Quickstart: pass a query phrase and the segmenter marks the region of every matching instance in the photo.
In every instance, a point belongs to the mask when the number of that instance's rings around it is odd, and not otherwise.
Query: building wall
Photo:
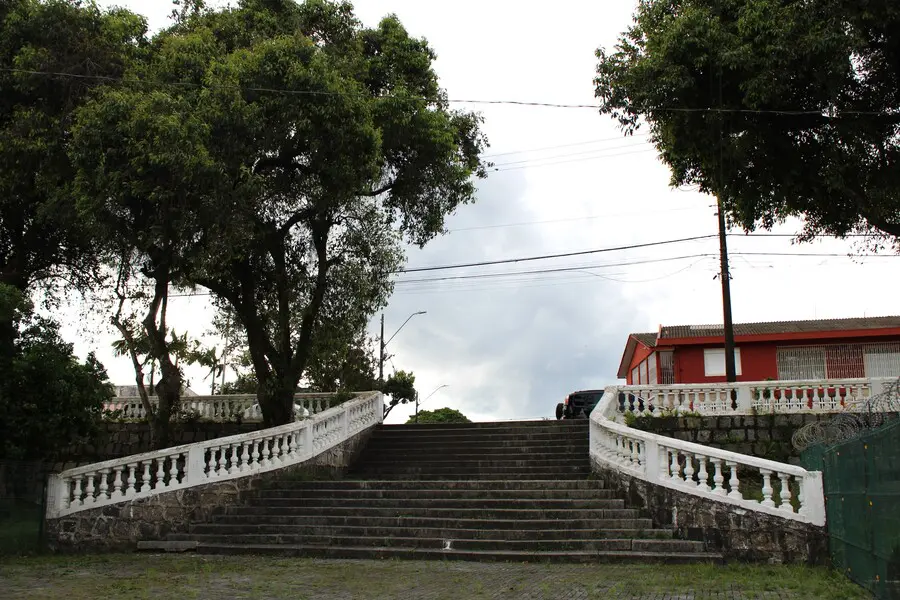
[[[754,343],[737,341],[735,346],[740,349],[741,359],[741,375],[737,376],[737,381],[762,381],[769,378],[778,379],[777,348],[793,346],[830,346],[896,342],[900,342],[900,337],[895,336],[868,338],[845,338],[784,340]],[[721,343],[692,346],[675,346],[675,371],[676,383],[715,383],[727,381],[724,376],[707,377],[705,373],[704,360],[704,350],[708,348],[722,348]],[[828,370],[832,378],[859,377],[865,376],[858,368],[848,364],[845,368],[840,368],[836,361],[845,358],[845,353],[827,354]],[[858,356],[853,360],[854,364],[862,363],[861,348]]]
[[[633,385],[637,384],[633,380],[632,373],[633,369],[639,365],[653,353],[654,351],[641,343],[637,343],[632,359],[627,372],[626,381],[628,385]]]
[[[741,360],[741,375],[737,376],[737,381],[760,381],[770,378],[777,379],[776,345],[772,343],[765,343],[749,344],[736,344],[740,350]],[[705,373],[704,360],[704,350],[708,348],[721,348],[720,344],[706,346],[681,346],[675,348],[675,367],[676,383],[714,383],[727,381],[725,376],[706,377]]]

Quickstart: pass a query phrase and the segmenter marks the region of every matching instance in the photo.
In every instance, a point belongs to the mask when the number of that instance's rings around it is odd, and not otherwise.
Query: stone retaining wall
[[[250,496],[252,491],[279,479],[326,479],[339,478],[362,450],[374,428],[370,428],[303,463],[275,471],[163,493],[149,497],[82,511],[45,522],[46,545],[50,550],[62,552],[134,551],[139,541],[162,541],[171,533],[187,533],[193,524],[206,522],[229,507],[244,504]]]
[[[643,481],[592,461],[595,475],[609,487],[627,495],[627,505],[642,509],[652,519],[654,528],[672,529],[678,538],[706,542],[708,551],[721,553],[728,560],[757,562],[823,565],[828,563],[828,538],[825,528],[784,518],[745,509]]]

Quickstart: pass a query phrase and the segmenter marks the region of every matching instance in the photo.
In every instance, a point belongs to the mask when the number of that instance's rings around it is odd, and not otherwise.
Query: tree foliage
[[[478,155],[485,146],[477,114],[451,110],[431,65],[435,55],[424,40],[410,38],[396,17],[386,17],[375,29],[364,28],[354,17],[349,3],[245,0],[234,9],[195,12],[155,38],[146,59],[134,70],[134,79],[158,84],[110,88],[82,113],[79,149],[85,182],[95,183],[91,196],[110,185],[115,202],[110,217],[124,214],[126,231],[139,232],[139,208],[148,219],[144,237],[135,237],[148,261],[143,268],[148,275],[205,286],[231,307],[244,328],[266,424],[290,422],[295,390],[320,340],[349,339],[386,300],[391,290],[391,275],[402,264],[401,239],[422,245],[442,231],[444,216],[475,197],[472,177],[485,175]]]
[[[73,284],[88,285],[96,272],[97,252],[93,238],[80,224],[71,194],[75,171],[68,154],[74,112],[102,81],[92,76],[120,77],[133,57],[139,52],[146,27],[144,19],[120,8],[102,12],[96,5],[62,0],[4,0],[0,5],[0,179],[0,283],[11,285],[23,292],[40,283],[62,275]]]
[[[731,221],[749,230],[760,225],[767,228],[793,215],[805,218],[803,237],[864,231],[896,240],[900,233],[900,112],[900,4],[884,0],[866,2],[758,0],[644,0],[638,4],[634,22],[611,52],[600,48],[595,90],[603,113],[615,117],[628,134],[648,123],[652,140],[672,171],[672,185],[694,185],[721,198]]]
[[[113,390],[107,379],[106,371],[91,353],[83,364],[73,354],[71,345],[62,341],[57,323],[34,316],[30,303],[12,286],[0,283],[0,310],[15,327],[16,333],[12,345],[0,360],[0,458],[33,459],[52,459],[57,452],[94,434],[103,410],[103,403],[113,397]]]
[[[419,411],[418,416],[412,416],[408,419],[407,424],[415,423],[424,424],[461,423],[470,423],[470,420],[458,410],[446,407],[429,411]]]
[[[406,404],[415,400],[416,396],[415,381],[415,375],[411,372],[399,370],[391,374],[383,384],[381,390],[389,398],[384,407],[383,418],[386,418],[393,408],[400,404]]]

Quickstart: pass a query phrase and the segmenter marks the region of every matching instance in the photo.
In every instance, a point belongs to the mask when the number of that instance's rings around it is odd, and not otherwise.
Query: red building
[[[827,378],[900,377],[900,316],[886,317],[734,324],[737,379],[742,381],[823,379]],[[725,381],[724,334],[722,325],[692,325],[688,326],[660,326],[658,333],[635,333],[630,335],[618,370],[618,377],[630,384],[712,383]]]

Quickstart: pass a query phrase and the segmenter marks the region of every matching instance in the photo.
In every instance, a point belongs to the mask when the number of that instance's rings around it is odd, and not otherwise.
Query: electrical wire
[[[166,87],[198,88],[203,89],[226,89],[288,95],[313,96],[357,97],[367,95],[361,93],[263,87],[225,84],[185,82],[174,82],[140,79],[128,79],[121,77],[53,71],[43,71],[3,67],[0,72],[5,72],[50,77],[62,77],[120,83]],[[721,113],[783,115],[787,116],[810,115],[828,117],[824,110],[796,109],[753,109],[714,107],[662,107],[644,107],[645,112]],[[595,104],[565,103],[495,99],[448,99],[449,103],[461,104],[518,106],[572,109],[586,109],[599,110],[600,106]],[[897,117],[900,113],[896,111],[887,112],[883,111],[841,110],[840,115]],[[377,97],[404,100],[413,99],[406,97],[387,94]]]
[[[718,237],[714,234],[703,235],[622,246],[596,249],[582,251],[553,254],[489,261],[483,261],[471,263],[464,263],[449,265],[420,267],[398,270],[391,273],[404,273],[430,271],[453,269],[533,261],[595,254],[618,251],[659,246],[696,241]]]
[[[577,146],[587,145],[604,142],[621,140],[629,138],[647,137],[650,134],[644,133],[634,133],[629,135],[624,135],[587,141],[570,143],[523,150],[495,153],[481,156],[484,158],[492,158],[517,154],[534,153],[548,150],[552,150]]]

